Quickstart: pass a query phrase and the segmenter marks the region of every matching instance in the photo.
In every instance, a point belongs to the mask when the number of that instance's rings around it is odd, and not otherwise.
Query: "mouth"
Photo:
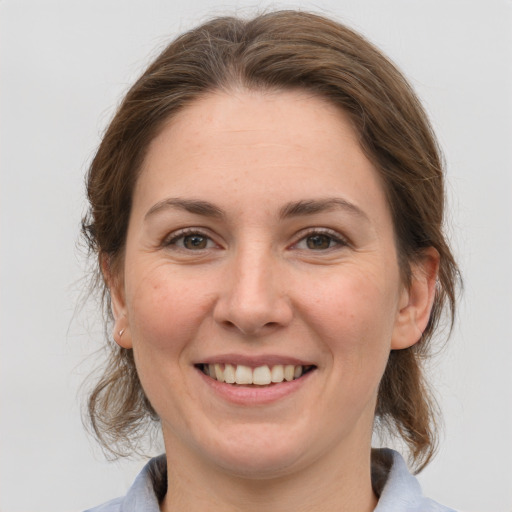
[[[317,368],[313,365],[295,365],[291,364],[283,365],[279,364],[273,365],[263,365],[255,367],[240,364],[220,363],[211,364],[201,363],[194,366],[207,376],[219,382],[230,384],[234,386],[250,386],[259,387],[270,386],[281,383],[295,381]]]

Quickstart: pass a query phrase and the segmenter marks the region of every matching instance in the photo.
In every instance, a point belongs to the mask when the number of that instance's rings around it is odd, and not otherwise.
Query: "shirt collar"
[[[398,452],[388,449],[374,450],[374,459],[379,459],[379,464],[374,464],[372,468],[372,482],[375,490],[379,497],[378,505],[373,512],[456,512],[424,497],[417,479],[410,473],[404,460]],[[149,461],[135,480],[121,504],[120,512],[137,512],[141,510],[148,512],[160,512],[159,501],[165,493],[167,482],[166,459],[164,454]]]

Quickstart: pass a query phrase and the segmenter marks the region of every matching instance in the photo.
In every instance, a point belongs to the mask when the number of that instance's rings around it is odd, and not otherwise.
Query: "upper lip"
[[[293,357],[273,354],[252,356],[232,353],[230,354],[225,354],[205,357],[205,358],[195,362],[195,364],[223,364],[242,365],[255,368],[261,366],[289,365],[316,366],[313,362]]]

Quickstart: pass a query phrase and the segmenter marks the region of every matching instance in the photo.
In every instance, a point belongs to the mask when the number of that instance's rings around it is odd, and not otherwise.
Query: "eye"
[[[326,235],[322,234],[315,235],[311,235],[306,238],[306,244],[309,249],[316,250],[320,250],[327,249],[331,247],[333,242],[334,242],[332,238]]]
[[[182,241],[184,247],[191,250],[202,249],[207,248],[208,244],[208,238],[202,235],[198,234],[188,235],[182,237],[183,243]]]
[[[339,235],[335,233],[331,233],[330,231],[318,231],[316,232],[312,232],[308,234],[301,239],[295,244],[294,248],[302,250],[324,251],[338,247],[348,245],[348,242]]]
[[[174,235],[164,244],[167,246],[174,246],[180,249],[194,251],[199,251],[213,248],[216,246],[212,239],[203,233],[194,231],[182,231]]]

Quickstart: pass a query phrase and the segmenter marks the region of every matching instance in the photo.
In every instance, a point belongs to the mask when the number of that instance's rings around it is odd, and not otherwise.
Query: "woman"
[[[419,471],[430,461],[435,449],[434,408],[420,368],[444,307],[454,312],[457,268],[442,232],[444,195],[442,165],[436,142],[421,106],[400,72],[363,38],[335,22],[312,14],[284,10],[248,20],[217,18],[178,38],[153,62],[128,93],[106,133],[87,176],[90,211],[83,228],[102,270],[114,341],[108,366],[88,402],[93,429],[107,451],[121,455],[131,451],[150,420],[160,423],[167,455],[151,460],[126,495],[96,510],[250,510],[425,511],[450,510],[425,498],[398,452],[370,449],[375,428],[402,437],[409,449],[412,466]]]

